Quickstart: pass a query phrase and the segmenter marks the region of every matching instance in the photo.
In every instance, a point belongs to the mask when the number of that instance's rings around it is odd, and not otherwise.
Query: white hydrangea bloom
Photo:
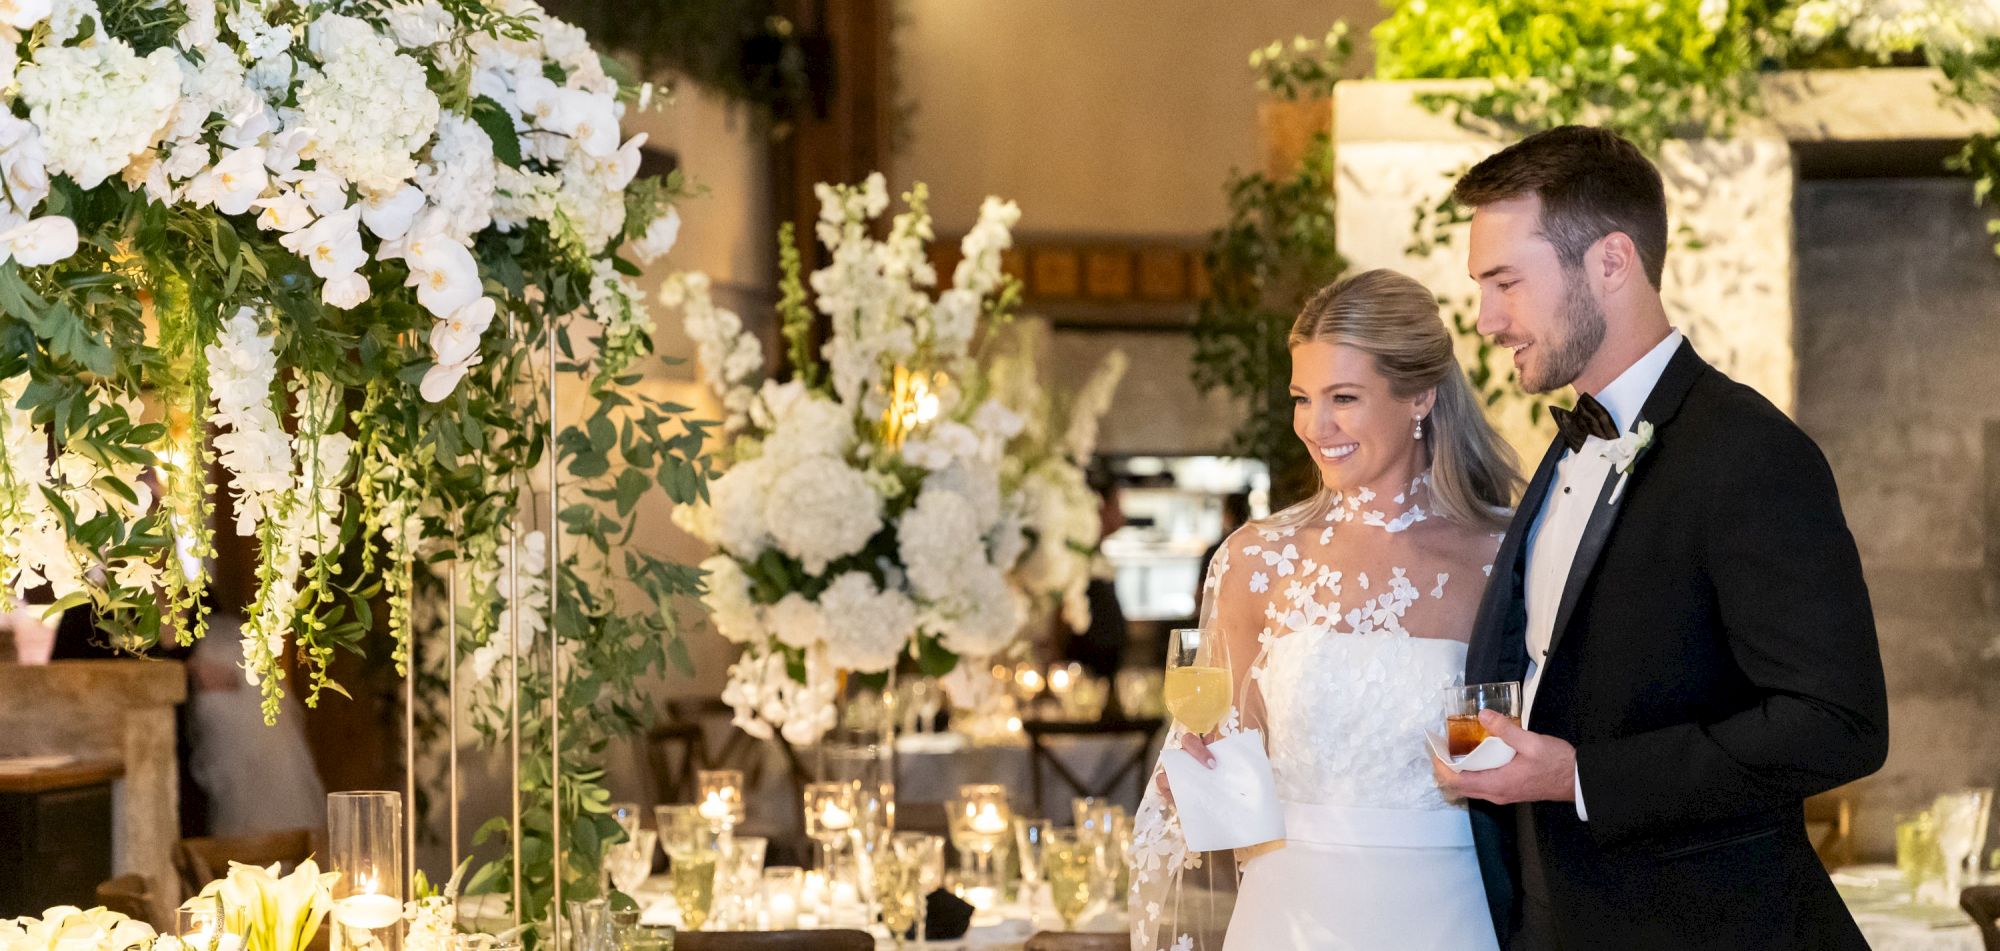
[[[715,555],[702,562],[699,567],[706,573],[704,593],[701,598],[718,633],[733,643],[750,643],[762,637],[765,631],[759,615],[759,609],[752,599],[750,591],[750,580],[735,560],[723,555]]]
[[[442,211],[445,233],[461,243],[467,243],[493,223],[498,171],[491,138],[476,122],[448,111],[440,116],[436,140],[431,147],[430,160],[418,169],[415,181],[431,207]]]
[[[737,463],[712,481],[709,493],[714,539],[729,554],[744,560],[755,560],[772,542],[766,527],[763,503],[767,489],[769,467],[760,458]]]
[[[819,575],[829,562],[858,552],[882,527],[882,501],[867,477],[838,458],[819,456],[792,461],[773,476],[764,499],[764,521],[778,549],[799,560],[808,574]]]
[[[984,561],[984,547],[981,535],[982,525],[976,505],[963,495],[938,486],[927,484],[913,507],[901,516],[897,528],[901,561],[913,591],[921,598],[937,602],[956,594],[964,578]]]
[[[397,51],[395,44],[361,20],[337,14],[323,14],[313,22],[313,46],[321,57],[320,71],[299,85],[299,109],[319,138],[314,154],[332,170],[366,190],[391,191],[417,173],[416,153],[429,141],[439,122],[439,105],[421,64]]]
[[[181,75],[172,49],[162,48],[141,59],[122,40],[103,36],[81,46],[44,45],[19,73],[20,99],[29,106],[29,118],[40,131],[53,168],[70,176],[81,188],[91,189],[122,170],[140,153],[152,146],[162,135],[180,96]]]
[[[819,606],[800,593],[791,592],[767,609],[766,617],[770,634],[785,645],[802,649],[809,648],[826,639],[825,618]]]
[[[917,608],[905,595],[895,590],[880,590],[871,576],[863,572],[849,572],[840,576],[820,595],[819,603],[828,658],[836,667],[863,672],[875,672],[889,669],[917,632]]]

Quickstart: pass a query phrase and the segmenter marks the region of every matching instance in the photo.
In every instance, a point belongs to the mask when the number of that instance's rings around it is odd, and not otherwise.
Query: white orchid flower
[[[582,90],[565,88],[558,91],[553,113],[541,121],[542,126],[570,137],[577,148],[585,154],[600,158],[609,157],[620,148],[619,127],[613,98]]]
[[[325,216],[307,227],[281,237],[279,243],[307,260],[316,275],[324,279],[352,272],[366,262],[367,256],[362,246],[359,231],[359,208],[351,208],[341,212]]]
[[[561,88],[552,81],[538,74],[519,77],[515,87],[515,101],[524,120],[532,125],[553,128],[553,121],[558,111]]]
[[[481,357],[475,356],[467,362],[451,364],[438,364],[428,369],[420,382],[420,395],[428,402],[440,402],[451,394],[469,369],[481,362]]]
[[[262,148],[253,146],[230,151],[212,167],[197,175],[187,186],[185,194],[188,200],[198,205],[213,205],[220,213],[233,215],[246,213],[262,194],[269,182]]]
[[[676,208],[670,207],[667,211],[650,222],[641,239],[633,243],[633,252],[641,263],[649,264],[670,252],[677,242],[682,221]]]
[[[4,0],[0,5],[0,22],[19,30],[26,30],[38,24],[49,17],[53,11],[53,0]]]
[[[298,174],[294,186],[318,215],[331,215],[344,210],[348,207],[348,193],[346,183],[338,176],[330,172],[320,171],[311,171]]]
[[[351,271],[344,274],[335,275],[326,279],[321,292],[322,301],[328,305],[340,309],[351,309],[368,299],[370,295],[370,288],[366,279],[356,271]]]
[[[418,187],[406,183],[394,191],[369,194],[362,199],[362,220],[373,233],[383,239],[396,239],[406,234],[425,205],[425,196]]]
[[[482,288],[476,261],[468,249],[444,235],[425,238],[408,246],[405,260],[411,269],[408,285],[417,287],[418,301],[436,317],[446,317],[480,298]]]
[[[293,126],[267,137],[265,162],[268,168],[274,173],[282,175],[293,173],[299,165],[303,151],[312,144],[315,134],[312,129],[300,126]]]
[[[218,132],[218,141],[231,148],[244,148],[261,145],[264,137],[273,132],[277,125],[275,114],[266,103],[256,96],[243,97],[238,108],[228,116],[224,125]]]
[[[496,312],[496,302],[491,297],[483,297],[435,324],[430,335],[430,345],[439,364],[455,364],[462,363],[477,353],[481,336],[490,325]]]
[[[610,160],[609,173],[605,180],[605,187],[620,190],[625,189],[637,175],[643,159],[641,148],[647,139],[647,134],[641,132],[618,148]]]
[[[253,206],[263,209],[256,220],[262,229],[288,233],[296,231],[312,223],[315,217],[308,202],[295,191],[286,189],[273,196],[257,200]]]
[[[10,258],[23,267],[38,267],[64,260],[74,254],[78,247],[78,232],[72,220],[61,215],[48,215],[13,226],[0,234],[0,262]]]

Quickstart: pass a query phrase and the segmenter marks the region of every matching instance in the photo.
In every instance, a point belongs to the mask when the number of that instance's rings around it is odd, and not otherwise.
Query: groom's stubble
[[[1563,266],[1565,286],[1557,322],[1557,337],[1539,343],[1543,351],[1541,362],[1523,369],[1519,381],[1523,391],[1536,394],[1546,393],[1571,384],[1577,379],[1603,344],[1606,334],[1606,314],[1588,286],[1584,268]]]

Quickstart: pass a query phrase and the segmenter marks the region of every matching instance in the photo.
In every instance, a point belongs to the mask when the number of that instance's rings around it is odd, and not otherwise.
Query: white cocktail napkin
[[[1473,751],[1455,759],[1448,755],[1449,743],[1445,736],[1438,732],[1426,730],[1426,738],[1433,756],[1454,772],[1479,771],[1500,767],[1511,761],[1515,754],[1515,750],[1498,737],[1489,735]]]
[[[1193,755],[1178,747],[1165,750],[1162,760],[1185,839],[1191,851],[1210,851],[1247,847],[1284,837],[1284,814],[1276,793],[1272,769],[1259,731],[1249,730],[1221,738],[1207,747],[1217,762],[1213,770],[1195,759]]]

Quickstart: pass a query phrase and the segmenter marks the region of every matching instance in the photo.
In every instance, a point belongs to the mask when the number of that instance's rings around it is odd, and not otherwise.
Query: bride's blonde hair
[[[1436,389],[1435,404],[1424,422],[1422,439],[1429,453],[1434,513],[1458,524],[1497,530],[1505,527],[1511,505],[1521,485],[1514,452],[1493,430],[1455,357],[1453,341],[1442,320],[1435,296],[1422,283],[1390,269],[1377,269],[1349,276],[1315,293],[1296,320],[1286,342],[1289,348],[1316,341],[1349,346],[1373,356],[1377,370],[1389,380],[1393,398],[1408,401],[1427,389]],[[1323,485],[1313,498],[1293,510],[1301,520],[1324,514],[1334,491]]]

